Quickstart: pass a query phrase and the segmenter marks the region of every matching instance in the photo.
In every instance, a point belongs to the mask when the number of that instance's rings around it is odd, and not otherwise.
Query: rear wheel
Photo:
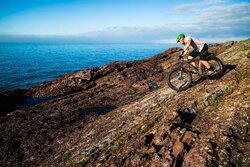
[[[167,77],[167,82],[169,86],[169,87],[177,91],[183,91],[187,89],[190,85],[192,81],[192,77],[189,71],[182,67],[177,67],[179,68],[175,68],[170,71]]]
[[[221,60],[219,58],[215,57],[209,57],[207,60],[211,67],[212,66],[214,68],[214,72],[213,73],[208,75],[207,72],[207,71],[204,66],[203,64],[201,69],[202,71],[202,72],[206,78],[211,79],[216,79],[220,77],[223,73],[223,64]]]

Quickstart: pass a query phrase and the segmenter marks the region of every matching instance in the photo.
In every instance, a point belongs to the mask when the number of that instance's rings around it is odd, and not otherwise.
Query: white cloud
[[[203,14],[197,17],[197,24],[201,24],[201,27],[207,27],[209,31],[224,32],[226,33],[239,34],[243,32],[246,34],[244,35],[250,35],[250,29],[249,31],[250,23],[250,3],[240,3],[238,4],[229,5],[223,6],[214,6],[204,10]]]
[[[198,10],[197,9],[197,5],[193,4],[183,4],[179,5],[175,7],[175,11],[180,14],[188,14],[190,12],[197,12]]]
[[[219,41],[235,39],[235,40],[239,39],[250,38],[250,3],[244,2],[232,4],[226,3],[228,1],[222,0],[210,0],[208,1],[201,1],[200,3],[192,4],[186,4],[178,5],[175,9],[175,11],[179,12],[179,16],[185,20],[177,23],[170,23],[157,26],[147,27],[129,27],[131,26],[123,27],[108,27],[101,30],[97,31],[90,32],[73,36],[64,36],[59,40],[64,39],[73,42],[83,42],[94,43],[98,42],[103,43],[112,43],[119,42],[130,43],[153,42],[158,42],[162,43],[167,42],[176,42],[175,40],[176,36],[180,33],[184,33],[190,35],[203,39],[207,39],[211,42],[212,41]],[[205,5],[204,3],[210,4],[205,7],[196,6],[201,4]],[[190,11],[187,13],[182,11],[186,8]],[[59,39],[58,37],[54,39]]]
[[[194,3],[189,3],[178,5],[175,7],[175,11],[178,13],[183,14],[187,14],[202,13],[204,9],[207,9],[205,8],[213,6],[215,5],[224,4],[230,1],[226,0],[205,0],[203,1],[202,1]]]
[[[202,3],[207,5],[211,5],[214,4],[212,5],[216,4],[220,4],[230,2],[227,0],[205,0],[200,3]]]
[[[214,38],[216,42],[234,38],[237,39],[250,38],[250,3],[238,3],[236,4],[228,4],[212,5],[206,8],[200,8],[194,9],[199,12],[199,14],[193,13],[183,15],[187,20],[179,23],[167,24],[159,26],[151,27],[115,27],[103,30],[98,32],[99,39],[106,40],[111,40],[117,38],[123,39],[124,41],[133,42],[137,42],[141,41],[148,42],[175,42],[175,37],[180,33],[184,33],[190,35],[196,36],[203,39],[209,39],[210,41]],[[179,9],[185,6],[187,4],[183,4]],[[96,34],[96,32],[92,32],[92,34]],[[215,1],[212,3],[215,4]],[[192,20],[188,19],[192,18]]]
[[[179,14],[184,18],[187,18],[186,21],[182,21],[182,25],[176,25],[177,29],[175,34],[182,32],[203,38],[216,39],[229,39],[236,38],[234,39],[250,38],[250,3],[244,2],[232,4],[226,3],[229,1],[217,0],[211,0],[209,1],[203,1],[199,3],[194,4],[192,3],[179,5],[174,9],[178,12],[183,12]],[[204,8],[199,5],[205,4],[205,3],[210,4]],[[183,10],[188,7],[188,10]],[[170,33],[170,38],[172,37]],[[181,29],[181,31],[177,31]]]

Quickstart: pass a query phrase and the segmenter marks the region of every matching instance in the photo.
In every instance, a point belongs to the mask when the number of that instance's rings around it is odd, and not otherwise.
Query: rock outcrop
[[[0,166],[153,166],[241,166],[250,166],[250,66],[250,39],[243,41],[209,45],[209,51],[223,61],[225,65],[225,72],[223,76],[215,80],[204,80],[193,85],[188,90],[181,92],[175,92],[166,85],[165,77],[168,71],[176,65],[180,48],[173,48],[145,60],[129,62],[115,62],[98,68],[88,69],[60,77],[55,80],[27,90],[21,90],[14,92],[1,93],[0,101],[3,106],[0,122]],[[18,105],[22,104],[28,98],[48,98],[53,96],[57,98],[26,108],[18,109]],[[153,83],[158,83],[157,90],[150,89]]]

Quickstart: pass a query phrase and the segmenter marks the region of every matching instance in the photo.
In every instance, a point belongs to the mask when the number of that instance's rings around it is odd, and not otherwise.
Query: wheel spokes
[[[188,82],[188,78],[189,76],[184,72],[180,70],[179,71],[175,71],[171,76],[170,81],[171,79],[171,84],[178,89],[180,89],[184,87],[185,87],[185,86]]]

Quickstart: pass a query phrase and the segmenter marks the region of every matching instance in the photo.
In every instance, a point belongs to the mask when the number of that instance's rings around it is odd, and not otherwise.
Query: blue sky
[[[183,33],[203,39],[209,42],[221,42],[227,40],[236,40],[245,39],[250,37],[250,0],[243,1],[235,0],[189,0],[191,1],[183,0],[170,1],[164,0],[70,0],[0,0],[0,42],[74,42],[97,43],[174,43],[176,37],[179,33]]]

